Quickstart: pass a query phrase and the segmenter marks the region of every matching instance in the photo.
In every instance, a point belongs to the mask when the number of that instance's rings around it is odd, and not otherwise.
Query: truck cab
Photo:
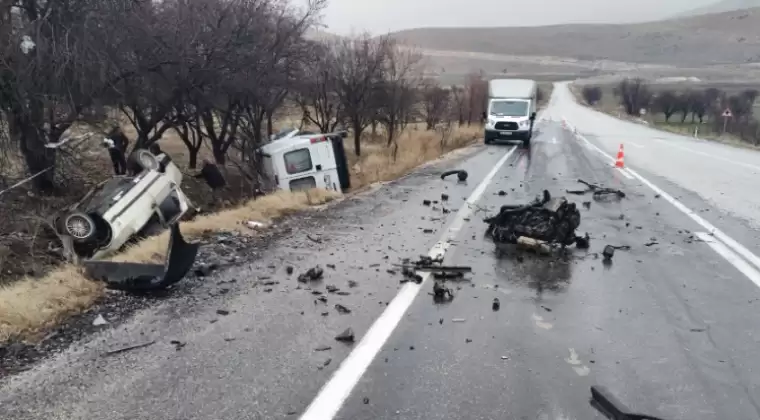
[[[530,145],[537,108],[537,84],[534,80],[526,79],[494,79],[489,81],[488,102],[483,117],[485,121],[484,140],[487,145],[500,140],[521,140],[526,147]]]
[[[330,190],[342,193],[350,187],[350,182],[347,161],[343,145],[344,132],[327,134],[304,132],[294,129],[289,129],[273,135],[272,141],[259,149],[266,184],[264,189],[269,190],[278,189],[292,191],[306,190],[316,188]]]

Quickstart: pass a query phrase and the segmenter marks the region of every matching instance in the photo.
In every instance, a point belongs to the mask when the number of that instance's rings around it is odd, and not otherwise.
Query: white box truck
[[[483,116],[485,123],[484,140],[487,145],[499,140],[521,140],[525,146],[529,146],[533,131],[533,127],[536,115],[537,103],[537,82],[529,79],[494,79],[489,81],[487,106]]]

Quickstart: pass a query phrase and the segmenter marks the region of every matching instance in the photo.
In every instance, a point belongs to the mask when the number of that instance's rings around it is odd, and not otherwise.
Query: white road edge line
[[[753,267],[723,244],[722,242],[716,241],[714,237],[705,232],[695,232],[695,236],[707,244],[717,253],[722,256],[732,265],[740,271],[754,283],[760,288],[760,272]]]
[[[627,178],[632,180],[635,178],[624,168],[617,168],[618,171]]]
[[[331,420],[337,414],[352,391],[394,330],[430,276],[427,272],[423,277],[423,281],[419,285],[411,282],[405,284],[383,312],[375,321],[358,344],[340,365],[328,382],[324,384],[315,398],[300,418],[302,420]],[[451,243],[463,226],[466,220],[473,212],[475,203],[479,200],[492,180],[517,148],[513,146],[496,164],[471,194],[455,216],[454,220],[428,254],[432,258],[444,255]]]
[[[623,170],[626,171],[658,194],[705,229],[712,235],[749,262],[760,270],[760,258],[735,240],[707,221],[673,197],[630,168],[627,168]],[[581,135],[578,135],[579,138],[592,147],[609,160],[614,161],[612,157]]]

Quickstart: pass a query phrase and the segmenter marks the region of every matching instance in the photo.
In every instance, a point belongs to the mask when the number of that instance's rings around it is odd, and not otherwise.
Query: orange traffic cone
[[[624,148],[622,143],[621,142],[619,149],[616,160],[615,165],[616,168],[624,168]]]

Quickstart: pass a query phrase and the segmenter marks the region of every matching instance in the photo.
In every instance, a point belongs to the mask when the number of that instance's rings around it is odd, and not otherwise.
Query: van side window
[[[316,179],[312,176],[308,176],[306,177],[300,178],[289,181],[289,186],[291,191],[296,191],[307,190],[311,189],[316,188]]]
[[[294,174],[311,170],[312,168],[312,163],[309,150],[307,148],[304,148],[293,151],[284,154],[285,167],[288,174]]]

